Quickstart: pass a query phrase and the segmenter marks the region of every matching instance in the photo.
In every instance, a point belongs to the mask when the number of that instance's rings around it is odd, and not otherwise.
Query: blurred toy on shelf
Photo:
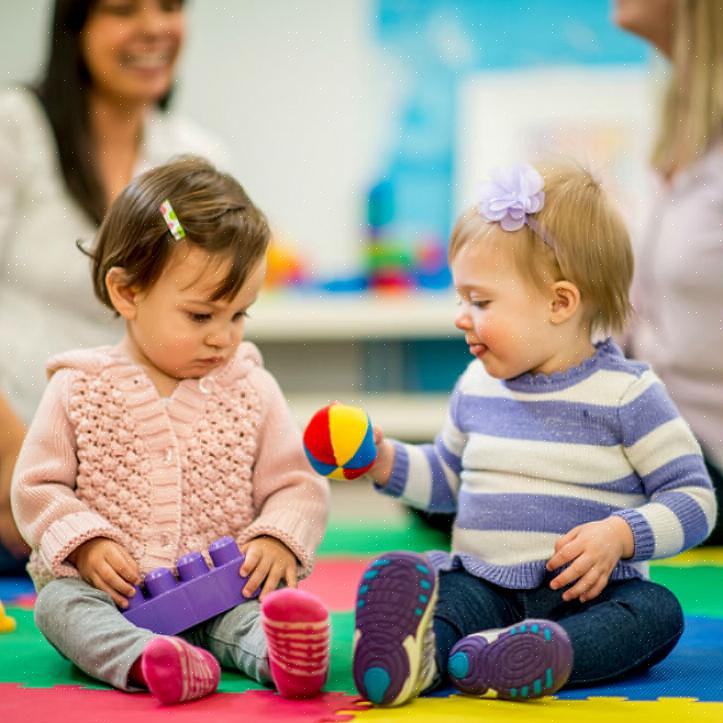
[[[366,269],[371,289],[382,291],[395,291],[419,288],[433,290],[446,289],[452,280],[447,267],[446,247],[443,242],[428,234],[421,233],[416,229],[395,223],[396,208],[394,186],[387,180],[382,180],[371,188],[367,197],[367,219],[368,241],[366,249]]]
[[[301,255],[294,245],[290,242],[275,238],[271,242],[267,254],[267,268],[264,287],[274,289],[300,286],[308,283],[308,273]]]
[[[178,579],[168,568],[158,568],[146,574],[142,588],[136,585],[136,593],[128,599],[129,607],[121,612],[131,622],[138,626],[163,635],[174,635],[251,599],[243,596],[242,590],[248,578],[240,576],[240,569],[245,557],[232,537],[224,536],[212,543],[207,550],[214,566],[210,570],[201,552],[190,552],[177,560]]]

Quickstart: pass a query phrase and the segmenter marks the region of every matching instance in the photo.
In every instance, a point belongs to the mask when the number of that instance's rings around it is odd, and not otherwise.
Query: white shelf
[[[368,413],[373,423],[379,426],[387,436],[413,441],[432,441],[441,428],[446,418],[449,394],[408,394],[392,393],[355,395],[347,391],[324,398],[318,394],[287,394],[290,407],[302,431],[311,417],[318,409],[331,402],[336,401],[364,408]]]
[[[408,293],[370,294],[305,294],[289,292],[264,292],[252,308],[246,328],[248,340],[263,342],[387,339],[453,338],[462,334],[454,327],[456,308],[454,295],[449,292],[437,293],[415,291]]]

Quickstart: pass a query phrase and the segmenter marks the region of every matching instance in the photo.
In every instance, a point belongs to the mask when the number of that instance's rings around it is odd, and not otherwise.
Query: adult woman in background
[[[721,507],[723,487],[723,3],[706,0],[616,0],[615,23],[649,41],[671,61],[669,85],[662,109],[660,130],[652,155],[659,182],[648,226],[637,245],[633,301],[637,316],[630,330],[630,353],[652,364],[701,443]],[[723,526],[719,524],[706,544],[723,544]]]
[[[63,349],[103,344],[117,336],[114,322],[92,295],[86,257],[75,247],[76,241],[90,242],[108,205],[133,176],[180,153],[199,153],[224,166],[224,157],[218,144],[192,125],[166,114],[176,64],[185,36],[185,18],[182,0],[55,0],[51,44],[43,78],[34,88],[15,88],[0,94],[0,331],[0,385],[17,413],[26,420],[31,417],[45,385],[44,364],[50,355]],[[19,538],[9,515],[7,490],[0,484],[0,539],[8,549],[19,550]]]

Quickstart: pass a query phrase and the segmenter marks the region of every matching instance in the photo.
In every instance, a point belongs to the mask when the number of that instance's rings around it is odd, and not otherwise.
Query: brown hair
[[[266,218],[252,202],[240,184],[230,175],[220,172],[204,159],[188,156],[150,170],[133,180],[115,200],[101,225],[92,251],[87,252],[93,261],[92,275],[96,295],[106,306],[113,308],[105,283],[106,274],[113,267],[121,267],[127,275],[129,285],[145,291],[157,280],[175,248],[181,243],[189,243],[210,253],[225,256],[231,263],[226,277],[215,291],[213,300],[233,297],[241,287],[249,273],[267,250],[270,234]],[[166,198],[170,202],[186,234],[184,240],[178,241],[173,237],[159,208]]]
[[[543,289],[552,281],[567,280],[577,286],[591,331],[617,332],[622,330],[631,312],[629,293],[633,272],[633,254],[626,225],[599,183],[587,169],[569,162],[543,172],[545,199],[543,209],[534,216],[538,233],[534,232],[526,225],[516,232],[504,232],[497,223],[490,223],[481,216],[476,206],[468,210],[457,222],[452,232],[449,248],[450,263],[465,244],[486,239],[504,249],[509,249],[517,268],[539,288]]]
[[[672,67],[666,95],[662,108],[661,125],[652,156],[653,166],[667,176],[689,165],[723,135],[723,4],[709,0],[679,0],[675,4],[674,33],[671,51]]]

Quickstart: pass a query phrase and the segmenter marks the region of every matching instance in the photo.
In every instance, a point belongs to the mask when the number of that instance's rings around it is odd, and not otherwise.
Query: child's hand
[[[297,560],[293,552],[278,539],[268,536],[261,536],[251,540],[241,547],[241,552],[245,553],[245,560],[240,569],[240,576],[249,578],[242,592],[248,598],[265,582],[259,599],[263,600],[266,595],[277,589],[282,579],[286,581],[287,586],[293,588],[297,587],[297,576],[296,572]]]
[[[553,571],[568,563],[572,563],[567,568],[553,579],[550,584],[551,589],[558,589],[575,582],[571,588],[565,591],[562,597],[567,601],[579,598],[580,602],[586,602],[598,596],[605,587],[612,571],[619,560],[625,557],[631,557],[634,551],[634,542],[632,532],[629,526],[621,517],[612,516],[605,519],[577,526],[560,538],[555,545],[555,552],[546,565],[547,571]]]
[[[83,579],[92,586],[107,593],[119,607],[126,608],[128,605],[127,598],[132,596],[135,592],[133,585],[140,584],[141,580],[139,568],[132,556],[119,544],[107,538],[99,537],[90,539],[83,543],[69,555],[69,559],[75,566]]]
[[[377,455],[376,460],[372,468],[367,472],[367,476],[371,477],[376,483],[382,486],[386,486],[392,471],[394,463],[395,451],[394,447],[390,441],[386,440],[382,431],[378,426],[374,425],[373,428],[374,442],[377,448]]]

